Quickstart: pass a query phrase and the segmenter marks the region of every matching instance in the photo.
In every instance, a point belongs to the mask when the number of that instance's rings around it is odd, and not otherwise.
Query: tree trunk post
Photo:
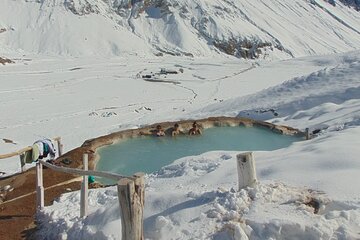
[[[305,131],[306,140],[309,140],[311,138],[310,135],[309,128],[306,128]]]
[[[25,165],[26,164],[25,161],[25,156],[24,158],[25,153],[21,153],[23,154],[19,155],[21,168],[21,172],[24,172],[26,170]]]
[[[246,153],[238,154],[237,157],[237,163],[238,179],[239,191],[244,188],[247,187],[253,187],[256,185],[257,181],[256,175],[255,162],[253,158],[252,152],[248,152]]]
[[[60,136],[57,140],[58,150],[58,157],[61,157],[63,153],[63,146],[61,142],[61,138]]]
[[[145,182],[144,178],[145,174],[146,173],[140,172],[134,174],[135,180],[135,191],[138,197],[138,218],[137,222],[139,230],[137,231],[141,232],[139,234],[140,238],[138,239],[143,240],[144,238],[143,213],[144,213],[145,193]]]
[[[144,240],[143,231],[143,219],[144,197],[144,173],[137,173],[134,175],[135,179],[134,180],[126,178],[121,179],[118,183],[118,194],[121,214],[122,232],[122,239],[131,240]]]
[[[84,217],[87,216],[88,212],[88,176],[86,175],[84,175],[81,187],[80,206],[80,217]],[[83,155],[83,166],[85,171],[89,170],[88,169],[88,154],[86,153],[84,154]]]
[[[42,209],[44,208],[44,195],[43,178],[43,170],[42,165],[39,161],[36,165],[36,174],[37,178],[36,185],[37,183],[36,190],[36,199],[37,209],[41,210]]]

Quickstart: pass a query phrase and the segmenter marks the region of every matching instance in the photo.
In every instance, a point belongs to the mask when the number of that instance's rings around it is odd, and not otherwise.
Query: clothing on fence
[[[44,143],[43,145],[42,141],[38,140],[40,141],[37,141],[33,144],[37,145],[37,146],[39,150],[39,159],[44,153]]]
[[[50,155],[50,159],[54,159],[55,157],[56,150],[54,146],[54,145],[50,139],[42,139],[44,140],[39,140],[34,143],[32,147],[36,149],[32,156],[33,156],[32,160],[35,161],[39,160],[37,159],[42,159],[48,157],[49,153]]]
[[[26,163],[32,163],[33,161],[32,154],[32,150],[33,149],[29,150],[20,155],[20,157],[21,167],[25,166]]]
[[[47,139],[42,139],[44,140],[39,140],[35,142],[34,143],[31,147],[31,149],[24,152],[20,154],[20,160],[21,168],[23,168],[27,163],[30,164],[34,162],[36,162],[40,159],[47,158],[50,153],[50,159],[48,160],[52,160],[55,158],[56,154],[56,150],[52,141],[53,140]]]
[[[50,154],[51,159],[55,158],[56,150],[52,141],[53,140],[47,139],[46,139],[42,140],[42,141],[47,150],[47,153]]]
[[[27,163],[32,163],[32,150],[29,150],[27,151],[23,154],[24,158],[24,162]]]
[[[50,139],[44,138],[46,139],[39,140],[34,143],[35,144],[39,147],[39,155],[38,159],[35,160],[46,158],[50,153],[50,159],[54,159],[56,151],[54,145]]]
[[[32,147],[32,161],[34,162],[38,160],[40,155],[40,153],[39,148],[37,144],[33,144]]]

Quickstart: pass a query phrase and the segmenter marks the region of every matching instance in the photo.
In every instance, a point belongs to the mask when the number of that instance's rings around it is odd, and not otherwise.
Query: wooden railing
[[[107,172],[88,170],[88,155],[86,152],[83,156],[83,165],[84,169],[77,169],[57,166],[49,163],[43,160],[39,160],[36,165],[36,202],[37,210],[41,211],[44,207],[43,167],[44,166],[54,171],[83,176],[80,194],[80,217],[86,217],[88,214],[88,176],[94,176],[112,179],[117,181],[117,187],[119,204],[121,213],[122,233],[122,239],[127,240],[144,240],[143,229],[143,219],[145,192],[144,173],[137,173],[132,176],[125,176],[113,173]],[[238,185],[240,190],[246,187],[254,187],[257,183],[255,164],[252,152],[245,152],[247,153],[238,154],[237,159]],[[25,148],[10,154],[1,155],[0,158],[15,156],[21,154],[25,151],[31,150],[31,146],[30,149]],[[59,153],[62,153],[62,146],[60,142],[60,138],[56,138],[58,142],[59,149]]]
[[[27,147],[26,147],[14,152],[6,154],[0,154],[0,159],[4,159],[16,156],[20,156],[21,171],[24,172],[25,170],[25,166],[23,162],[21,160],[21,155],[28,151],[31,151],[33,147],[29,146]],[[62,155],[63,151],[63,145],[61,142],[61,137],[57,137],[53,138],[53,141],[57,142],[57,146],[58,154],[59,158]]]
[[[44,199],[43,170],[43,165],[54,171],[83,176],[80,194],[80,217],[86,217],[88,214],[88,176],[94,176],[106,178],[114,180],[117,182],[117,187],[119,203],[121,213],[122,233],[122,239],[131,240],[143,240],[143,219],[145,186],[144,181],[144,173],[139,172],[131,176],[125,176],[113,173],[107,172],[88,170],[88,154],[84,153],[83,156],[83,163],[84,169],[70,168],[53,165],[43,160],[39,160],[36,165],[36,210],[41,211],[44,207]],[[11,153],[0,155],[0,159],[3,159],[18,156],[32,150],[32,146],[30,146]],[[62,156],[63,148],[60,136],[52,139],[57,142],[58,156]],[[24,171],[24,167],[22,165],[22,171]]]
[[[27,147],[26,147],[14,152],[6,154],[2,154],[0,155],[0,159],[10,158],[11,157],[20,155],[26,152],[27,151],[33,150],[31,149],[33,148],[29,146]]]
[[[144,173],[137,173],[132,176],[125,176],[113,173],[98,171],[88,170],[88,154],[84,153],[83,156],[83,163],[84,169],[78,169],[56,166],[40,159],[36,166],[37,179],[36,194],[37,195],[36,202],[38,211],[44,208],[43,166],[43,165],[54,171],[83,176],[80,194],[80,217],[86,217],[88,214],[88,175],[112,179],[117,181],[117,185],[119,204],[121,210],[122,234],[122,239],[131,240],[143,240],[143,217],[145,185],[144,182]]]
[[[80,194],[80,217],[86,217],[88,213],[88,175],[109,178],[117,181],[117,187],[120,210],[121,210],[122,234],[122,239],[131,240],[143,240],[143,219],[145,192],[144,173],[137,173],[132,176],[123,176],[118,174],[106,172],[88,170],[88,154],[84,153],[83,156],[83,163],[84,169],[77,169],[55,166],[42,160],[39,161],[37,165],[37,205],[38,209],[42,209],[44,206],[44,195],[42,165],[56,171],[83,176]],[[255,161],[252,152],[246,152],[236,155],[237,163],[238,181],[239,191],[244,188],[249,187],[255,187],[257,180],[255,166]]]

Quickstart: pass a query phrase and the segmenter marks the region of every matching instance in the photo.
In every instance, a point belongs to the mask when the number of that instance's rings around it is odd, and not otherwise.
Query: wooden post
[[[44,195],[43,178],[43,172],[42,165],[39,161],[36,165],[36,170],[37,182],[36,180],[37,185],[36,190],[36,194],[37,198],[36,199],[37,209],[41,209],[40,210],[44,208]]]
[[[144,240],[143,231],[143,219],[144,197],[144,173],[138,173],[134,175],[135,180],[133,180],[126,178],[121,179],[118,183],[118,194],[121,214],[122,232],[122,239],[131,240]]]
[[[309,128],[306,128],[305,131],[306,140],[309,140],[311,138],[310,135]]]
[[[88,212],[88,176],[86,175],[84,175],[81,187],[80,206],[80,217],[84,217],[87,216]],[[88,169],[88,154],[86,153],[84,154],[83,155],[83,160],[84,170],[87,171]]]
[[[58,149],[58,157],[61,157],[63,153],[63,146],[61,142],[61,137],[58,137],[57,141]]]
[[[25,153],[23,153],[19,155],[21,168],[21,172],[24,172],[26,170],[25,165],[26,164],[25,161]]]
[[[140,172],[134,174],[135,180],[135,191],[138,197],[139,202],[138,203],[138,218],[137,226],[139,233],[140,238],[138,239],[143,240],[144,238],[144,233],[143,218],[145,199],[145,182],[144,178],[145,174],[146,173]]]
[[[252,152],[248,152],[246,153],[238,154],[237,157],[237,162],[238,180],[239,190],[249,186],[250,187],[254,187],[256,184],[257,180],[256,175],[255,162],[253,158]]]
[[[145,173],[141,172],[138,172],[133,175],[135,178],[135,190],[138,195],[141,202],[142,206],[144,206],[144,201],[145,195],[144,197],[145,191],[145,183],[144,179]]]

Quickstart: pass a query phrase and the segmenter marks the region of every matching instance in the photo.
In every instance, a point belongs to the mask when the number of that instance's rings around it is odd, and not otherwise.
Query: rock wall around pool
[[[141,136],[143,134],[151,134],[155,130],[157,125],[160,125],[165,131],[167,135],[171,136],[171,132],[175,123],[179,124],[181,130],[186,134],[191,127],[194,121],[196,121],[201,130],[213,127],[228,126],[236,127],[234,126],[259,127],[266,128],[272,131],[280,134],[291,135],[305,136],[304,133],[297,129],[286,126],[276,125],[269,123],[246,118],[226,117],[211,117],[211,118],[196,120],[185,120],[174,122],[165,122],[153,124],[140,128],[136,129],[124,130],[92,139],[87,140],[79,147],[68,152],[58,159],[58,162],[61,166],[61,160],[65,158],[71,159],[71,164],[66,167],[82,168],[82,157],[84,153],[89,153],[89,169],[95,169],[99,157],[96,151],[98,148],[124,141],[127,139]]]

